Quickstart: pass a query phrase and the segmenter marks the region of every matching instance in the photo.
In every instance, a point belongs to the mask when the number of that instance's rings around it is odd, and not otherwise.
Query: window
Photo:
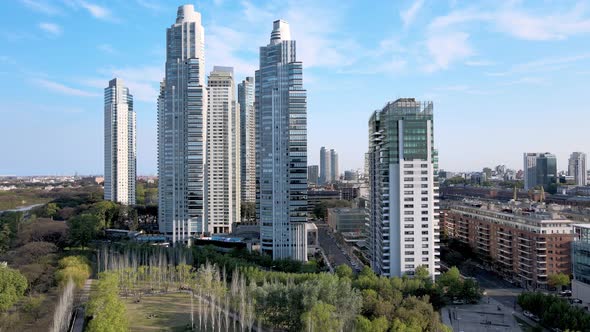
[[[428,235],[428,231],[422,231],[422,235]]]
[[[407,249],[413,249],[414,247],[414,245],[412,244],[405,244],[404,248],[405,247]]]
[[[412,175],[415,173],[412,171],[404,171],[404,175]]]
[[[422,224],[422,228],[427,228],[430,226],[427,224]]]
[[[411,197],[407,197],[403,199],[405,200],[403,201],[410,202],[414,201],[414,198]]]
[[[422,216],[421,221],[428,221],[428,217],[423,217]]]
[[[411,177],[406,177],[405,176],[404,181],[408,181],[409,182],[413,181],[413,178]]]
[[[428,204],[421,204],[421,208],[428,208]]]
[[[422,255],[428,255],[429,253],[429,251],[422,251]]]
[[[414,255],[414,251],[405,251],[405,255]]]
[[[414,238],[410,237],[409,238],[407,237],[403,239],[405,240],[403,241],[410,242],[414,242]]]
[[[412,195],[415,193],[412,191],[404,191],[404,194],[407,195]]]
[[[404,228],[414,228],[414,225],[412,224],[404,224]]]
[[[421,188],[428,188],[428,184],[421,184]]]
[[[421,181],[428,181],[428,177],[421,177]]]
[[[407,262],[414,262],[414,258],[408,257],[406,257],[404,261]]]
[[[422,244],[422,248],[428,248],[428,244]]]
[[[405,264],[405,269],[414,269],[414,265],[412,264]]]
[[[422,262],[428,262],[429,260],[429,258],[427,257],[423,257],[422,260]]]
[[[412,204],[406,204],[405,203],[404,208],[414,208],[414,205]]]
[[[414,188],[414,185],[412,184],[404,184],[404,188]]]
[[[414,232],[412,231],[406,231],[405,230],[404,235],[414,235]]]
[[[415,221],[414,220],[414,218],[412,217],[406,217],[405,216],[404,221],[409,222]]]

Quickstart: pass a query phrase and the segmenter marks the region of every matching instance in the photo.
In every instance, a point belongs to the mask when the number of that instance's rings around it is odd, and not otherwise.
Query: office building
[[[376,273],[386,276],[401,276],[405,274],[413,274],[418,266],[425,266],[432,277],[439,274],[439,263],[438,186],[436,175],[438,160],[434,147],[433,124],[433,102],[422,103],[412,98],[403,98],[387,104],[384,108],[373,113],[369,121],[369,234],[368,243],[371,259],[371,267]]]
[[[205,154],[207,111],[207,94],[205,81],[204,34],[200,13],[195,11],[193,5],[183,5],[178,8],[176,22],[167,30],[165,76],[158,101],[158,146],[159,208],[158,215],[159,231],[169,237],[173,243],[179,241],[186,242],[192,234],[205,232],[206,221],[205,210],[206,195]]]
[[[255,127],[254,92],[254,77],[246,77],[238,86],[238,102],[240,109],[240,142],[241,188],[241,202],[255,203],[256,199],[256,156]]]
[[[524,153],[524,189],[529,190],[541,186],[547,191],[550,185],[556,181],[557,173],[557,164],[555,155],[548,153]]]
[[[335,183],[333,182],[339,181],[339,174],[338,159],[338,155],[333,148],[330,151],[330,182]]]
[[[509,203],[464,200],[445,203],[445,211],[442,215],[446,235],[469,245],[480,258],[506,278],[519,282],[521,286],[529,289],[540,288],[547,288],[548,276],[559,273],[571,274],[571,261],[572,221],[552,210],[544,204],[527,203],[518,201]]]
[[[572,296],[575,298],[581,299],[585,305],[590,304],[590,224],[573,224],[574,239],[572,243],[572,260],[573,268],[572,291]]]
[[[230,233],[232,224],[240,221],[240,132],[239,109],[235,97],[235,87],[233,75],[233,68],[215,66],[208,79],[208,85],[207,138],[206,142],[207,160],[207,197],[206,201],[207,221],[207,232],[211,234],[224,233]]]
[[[573,152],[570,156],[568,163],[568,175],[574,177],[574,181],[575,185],[580,186],[587,186],[587,175],[586,158],[586,154],[581,152]]]
[[[319,166],[317,165],[309,165],[308,168],[308,184],[311,185],[317,185],[319,180]]]
[[[365,224],[366,220],[366,210],[363,208],[329,208],[327,215],[327,224],[335,231],[343,233],[358,233],[360,234],[364,232]]]
[[[312,189],[308,190],[307,201],[307,210],[310,216],[314,215],[314,210],[317,205],[325,201],[336,200],[342,200],[342,194],[340,190],[328,190],[321,188],[319,189]]]
[[[104,199],[127,205],[134,205],[136,201],[135,191],[136,179],[136,115],[133,108],[133,97],[120,79],[115,78],[109,81],[109,85],[104,91]]]
[[[328,184],[331,180],[332,176],[331,174],[332,170],[331,163],[331,156],[330,151],[325,148],[326,147],[321,147],[320,150],[320,167],[319,184],[322,185]]]
[[[265,253],[272,255],[273,259],[291,258],[302,261],[307,261],[307,235],[306,231],[307,213],[307,117],[306,92],[303,88],[303,64],[296,59],[296,42],[291,39],[289,24],[281,19],[274,22],[269,45],[260,47],[260,66],[255,75],[256,142],[257,150],[256,158],[257,164],[257,207],[261,230],[261,250]]]

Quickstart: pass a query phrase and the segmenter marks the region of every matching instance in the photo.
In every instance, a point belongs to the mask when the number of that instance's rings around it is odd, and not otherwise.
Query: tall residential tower
[[[167,30],[165,76],[158,101],[158,139],[159,213],[158,220],[160,232],[170,236],[173,242],[186,241],[191,234],[206,231],[205,204],[206,200],[205,151],[207,115],[207,101],[205,80],[204,33],[200,13],[195,11],[193,5],[183,5],[178,8],[176,22]]]
[[[400,276],[413,273],[418,266],[425,266],[432,277],[439,274],[439,222],[438,209],[437,154],[434,148],[433,123],[433,102],[422,103],[412,98],[403,98],[389,103],[381,110],[373,113],[369,121],[369,210],[370,232],[368,241],[370,252],[372,269],[378,274],[388,276]]]
[[[320,149],[320,166],[319,173],[320,171],[319,180],[319,184],[324,185],[331,182],[332,176],[331,158],[331,154],[329,150],[322,146]]]
[[[306,92],[303,88],[303,72],[302,63],[296,60],[296,42],[291,39],[289,24],[281,19],[274,22],[269,45],[260,47],[260,66],[255,75],[256,142],[257,150],[256,158],[257,168],[257,214],[260,218],[262,251],[272,255],[273,259],[290,258],[303,261],[307,261],[307,237],[306,232],[307,210],[307,121]]]
[[[586,186],[587,180],[586,154],[581,152],[573,152],[570,156],[568,163],[568,175],[574,177],[574,181],[577,186]]]
[[[233,74],[233,68],[215,66],[209,77],[208,82],[207,139],[206,141],[207,163],[207,224],[206,231],[211,234],[224,233],[231,233],[232,223],[240,221],[240,136],[239,109],[235,97],[235,88]]]
[[[115,78],[109,81],[109,86],[104,89],[104,191],[104,199],[128,205],[133,205],[137,202],[135,197],[136,174],[136,115],[133,109],[133,98],[128,89],[123,83],[121,79]]]
[[[545,190],[548,190],[549,185],[556,182],[557,172],[557,164],[555,155],[548,153],[524,153],[523,158],[524,163],[523,167],[524,171],[524,189],[526,190],[533,189],[538,186],[543,186]]]
[[[240,153],[241,173],[241,202],[255,203],[256,199],[256,152],[255,129],[254,91],[254,77],[246,77],[238,86],[238,101],[240,109],[240,143],[241,149]]]

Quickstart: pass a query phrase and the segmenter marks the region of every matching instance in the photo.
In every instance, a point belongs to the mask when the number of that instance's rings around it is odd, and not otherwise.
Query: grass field
[[[124,299],[130,324],[130,331],[186,331],[187,326],[190,325],[190,312],[191,308],[190,301],[190,295],[186,293],[170,293],[172,294],[143,296],[139,303],[136,303],[134,298]],[[195,298],[194,304],[195,312],[195,326],[199,325],[198,311],[199,312],[198,302]],[[201,332],[209,332],[210,328],[208,329]],[[226,330],[224,326],[221,330]]]

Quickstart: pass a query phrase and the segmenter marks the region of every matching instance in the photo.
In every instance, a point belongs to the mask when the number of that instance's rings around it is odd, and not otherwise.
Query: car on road
[[[454,299],[452,302],[452,304],[456,305],[460,305],[465,304],[465,301],[463,300],[458,299]]]
[[[584,302],[580,299],[576,298],[572,299],[570,299],[570,302],[573,303],[578,303],[580,304]]]
[[[566,296],[572,296],[572,294],[571,290],[566,290],[559,292],[560,295],[565,297]]]

